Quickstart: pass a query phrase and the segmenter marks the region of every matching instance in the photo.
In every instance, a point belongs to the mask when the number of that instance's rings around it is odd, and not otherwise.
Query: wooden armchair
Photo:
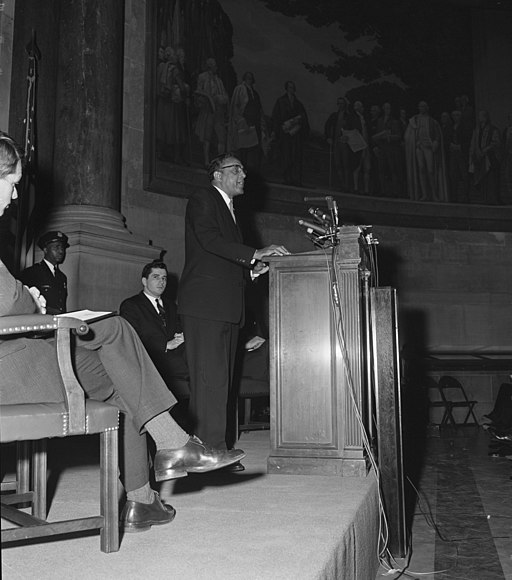
[[[56,353],[65,393],[63,403],[44,403],[0,405],[0,444],[17,442],[17,478],[14,484],[2,484],[2,494],[0,498],[2,518],[18,526],[1,530],[1,542],[5,544],[35,538],[99,529],[101,552],[114,552],[119,550],[118,497],[117,485],[118,477],[118,428],[119,420],[117,408],[102,402],[87,399],[73,372],[70,346],[71,330],[78,334],[85,334],[89,327],[80,320],[69,317],[56,317],[49,315],[20,315],[0,318],[0,341],[3,337],[30,332],[55,331]],[[47,461],[46,438],[96,434],[100,433],[100,515],[90,517],[52,522],[47,522]],[[30,514],[15,507],[29,503],[33,507]]]

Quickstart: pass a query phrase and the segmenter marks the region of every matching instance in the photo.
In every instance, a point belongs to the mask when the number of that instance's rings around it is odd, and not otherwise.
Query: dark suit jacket
[[[20,275],[20,280],[29,287],[33,286],[37,287],[46,300],[46,308],[48,314],[60,314],[66,312],[67,290],[67,278],[65,274],[59,270],[54,276],[47,264],[43,260],[22,271]]]
[[[0,340],[0,401],[5,404],[36,402],[59,402],[64,399],[59,377],[60,375],[55,355],[54,347],[49,341],[19,337]],[[13,277],[0,260],[0,316],[4,316],[37,313],[37,307],[31,295],[21,282]],[[31,389],[19,388],[25,383],[31,384]]]
[[[140,293],[123,301],[120,307],[120,315],[128,321],[135,329],[153,362],[169,388],[178,396],[188,395],[188,386],[182,383],[187,382],[189,376],[184,343],[175,349],[166,352],[167,342],[173,338],[176,332],[181,332],[181,327],[175,304],[166,298],[162,298],[163,305],[166,312],[166,324],[165,327],[159,315],[144,293]]]
[[[227,322],[237,324],[243,324],[244,312],[244,294],[245,278],[248,274],[255,249],[243,244],[241,233],[219,191],[212,186],[208,189],[193,192],[188,202],[185,221],[185,265],[180,281],[178,295],[178,314],[210,320]]]

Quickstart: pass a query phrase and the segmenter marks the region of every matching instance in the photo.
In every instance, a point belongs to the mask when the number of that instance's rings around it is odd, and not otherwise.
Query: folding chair
[[[79,334],[85,334],[89,328],[82,321],[68,317],[55,317],[48,315],[20,315],[0,318],[0,336],[37,332],[56,331],[56,352],[64,390],[64,401],[60,403],[44,403],[0,405],[0,444],[17,442],[17,479],[15,483],[2,484],[2,494],[0,498],[2,518],[18,526],[1,530],[1,542],[5,544],[30,539],[99,529],[101,552],[114,552],[119,550],[118,494],[118,409],[105,403],[87,399],[73,372],[70,345],[70,333],[72,329]],[[52,437],[66,437],[74,435],[88,435],[100,433],[100,480],[99,515],[90,517],[47,522],[47,460],[46,439]],[[32,505],[31,514],[20,509],[28,504]]]
[[[438,382],[433,377],[427,377],[427,382],[426,384],[429,408],[436,409],[442,409],[443,413],[439,425],[444,426],[451,420],[452,414],[452,409],[451,402],[446,399],[444,391],[440,387]]]
[[[447,419],[453,426],[473,424],[478,426],[478,421],[474,413],[474,408],[477,403],[477,400],[469,400],[462,384],[454,377],[446,375],[439,378],[439,387],[444,399],[450,405],[447,408]],[[462,408],[467,410],[463,421],[458,423],[455,418],[453,410],[458,408]],[[468,423],[469,418],[472,418],[472,422]]]

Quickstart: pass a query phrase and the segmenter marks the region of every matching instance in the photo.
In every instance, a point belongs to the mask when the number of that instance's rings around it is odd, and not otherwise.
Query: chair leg
[[[31,446],[31,441],[21,441],[16,443],[16,494],[22,494],[30,491],[30,468]],[[18,504],[20,508],[24,508],[32,506],[28,501],[27,503]]]
[[[473,410],[474,406],[474,404],[470,403],[468,406],[468,411],[466,417],[464,421],[464,424],[467,424],[470,417],[474,418],[473,419],[474,424],[478,425],[478,421],[475,415]]]
[[[114,429],[100,433],[100,512],[104,520],[104,525],[100,532],[100,537],[101,551],[108,553],[119,551],[118,478],[118,430]]]
[[[25,493],[29,491],[30,487],[30,441],[22,441],[16,443],[16,471],[17,493]]]
[[[42,440],[32,441],[32,463],[33,491],[32,514],[41,519],[46,520],[47,514],[47,441],[43,438]]]

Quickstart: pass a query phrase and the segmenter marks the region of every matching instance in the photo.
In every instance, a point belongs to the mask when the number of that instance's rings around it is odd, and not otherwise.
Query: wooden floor
[[[482,427],[429,428],[427,439],[417,445],[424,448],[422,467],[417,486],[407,479],[406,485],[416,498],[411,528],[409,557],[381,566],[376,578],[414,578],[446,580],[512,580],[512,446],[509,456],[505,455],[509,451],[498,448],[489,435]],[[390,566],[395,569],[397,573],[389,573]]]

